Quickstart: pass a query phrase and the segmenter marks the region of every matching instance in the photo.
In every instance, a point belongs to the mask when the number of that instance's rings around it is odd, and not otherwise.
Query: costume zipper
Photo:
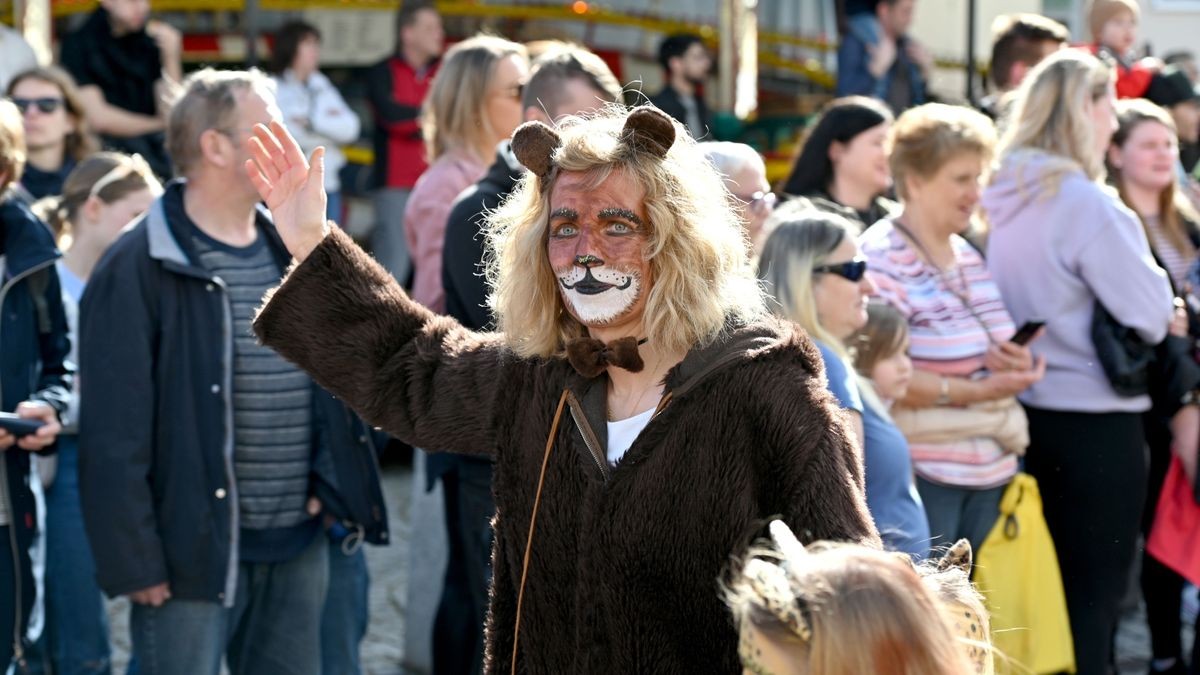
[[[572,417],[579,429],[589,452],[606,482],[609,477],[609,470],[605,462],[607,456],[599,450],[599,441],[589,423],[576,396],[572,392],[567,395]]]
[[[7,459],[0,456],[0,488],[8,515],[9,544],[13,563],[15,599],[14,606],[15,620],[13,632],[13,650],[14,660],[22,671],[26,670],[21,638],[21,626],[23,618],[22,603],[22,577],[20,564],[19,547],[16,534],[16,515],[8,484]],[[21,280],[55,264],[56,259],[52,259],[34,266],[15,276],[0,289],[0,310],[9,291]],[[3,401],[2,381],[0,381],[0,401]]]

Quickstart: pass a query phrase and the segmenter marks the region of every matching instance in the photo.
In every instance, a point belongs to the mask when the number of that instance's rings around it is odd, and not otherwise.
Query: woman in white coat
[[[339,174],[347,159],[339,147],[358,139],[361,128],[359,116],[351,110],[338,90],[326,76],[319,71],[321,36],[316,26],[300,21],[285,23],[276,34],[269,69],[276,83],[278,104],[283,114],[285,125],[306,153],[311,153],[318,145],[326,148],[325,188],[328,195],[327,216],[342,223],[342,204]]]

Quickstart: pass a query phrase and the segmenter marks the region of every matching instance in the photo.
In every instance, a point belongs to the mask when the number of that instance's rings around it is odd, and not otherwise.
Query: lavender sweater
[[[1172,294],[1165,272],[1155,263],[1140,223],[1113,193],[1091,180],[1075,162],[1039,151],[1021,150],[1006,157],[983,194],[982,205],[991,228],[988,244],[988,267],[1017,326],[1029,320],[1046,320],[1046,333],[1031,346],[1035,354],[1047,357],[1047,376],[1019,397],[1024,403],[1038,408],[1092,413],[1148,411],[1149,396],[1122,398],[1113,391],[1097,359],[1089,331],[1096,299],[1121,323],[1136,330],[1146,340],[1155,344],[1165,337],[1173,311]]]

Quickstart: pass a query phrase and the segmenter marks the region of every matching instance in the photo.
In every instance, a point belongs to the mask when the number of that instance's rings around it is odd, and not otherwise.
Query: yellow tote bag
[[[981,546],[976,563],[975,580],[991,615],[993,643],[997,650],[997,673],[1039,673],[1075,672],[1072,637],[1056,552],[1042,512],[1042,503],[1036,480],[1028,474],[1018,473],[1007,488],[1001,502],[999,519]]]

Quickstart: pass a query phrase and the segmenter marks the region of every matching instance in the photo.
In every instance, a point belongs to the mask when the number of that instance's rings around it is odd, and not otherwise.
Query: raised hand
[[[319,147],[312,153],[311,162],[306,160],[297,143],[283,125],[273,120],[269,128],[260,124],[255,126],[254,134],[247,142],[252,159],[246,161],[245,168],[252,183],[272,213],[278,233],[291,254],[299,261],[304,260],[329,231],[326,216],[327,196],[324,189],[324,147]]]

